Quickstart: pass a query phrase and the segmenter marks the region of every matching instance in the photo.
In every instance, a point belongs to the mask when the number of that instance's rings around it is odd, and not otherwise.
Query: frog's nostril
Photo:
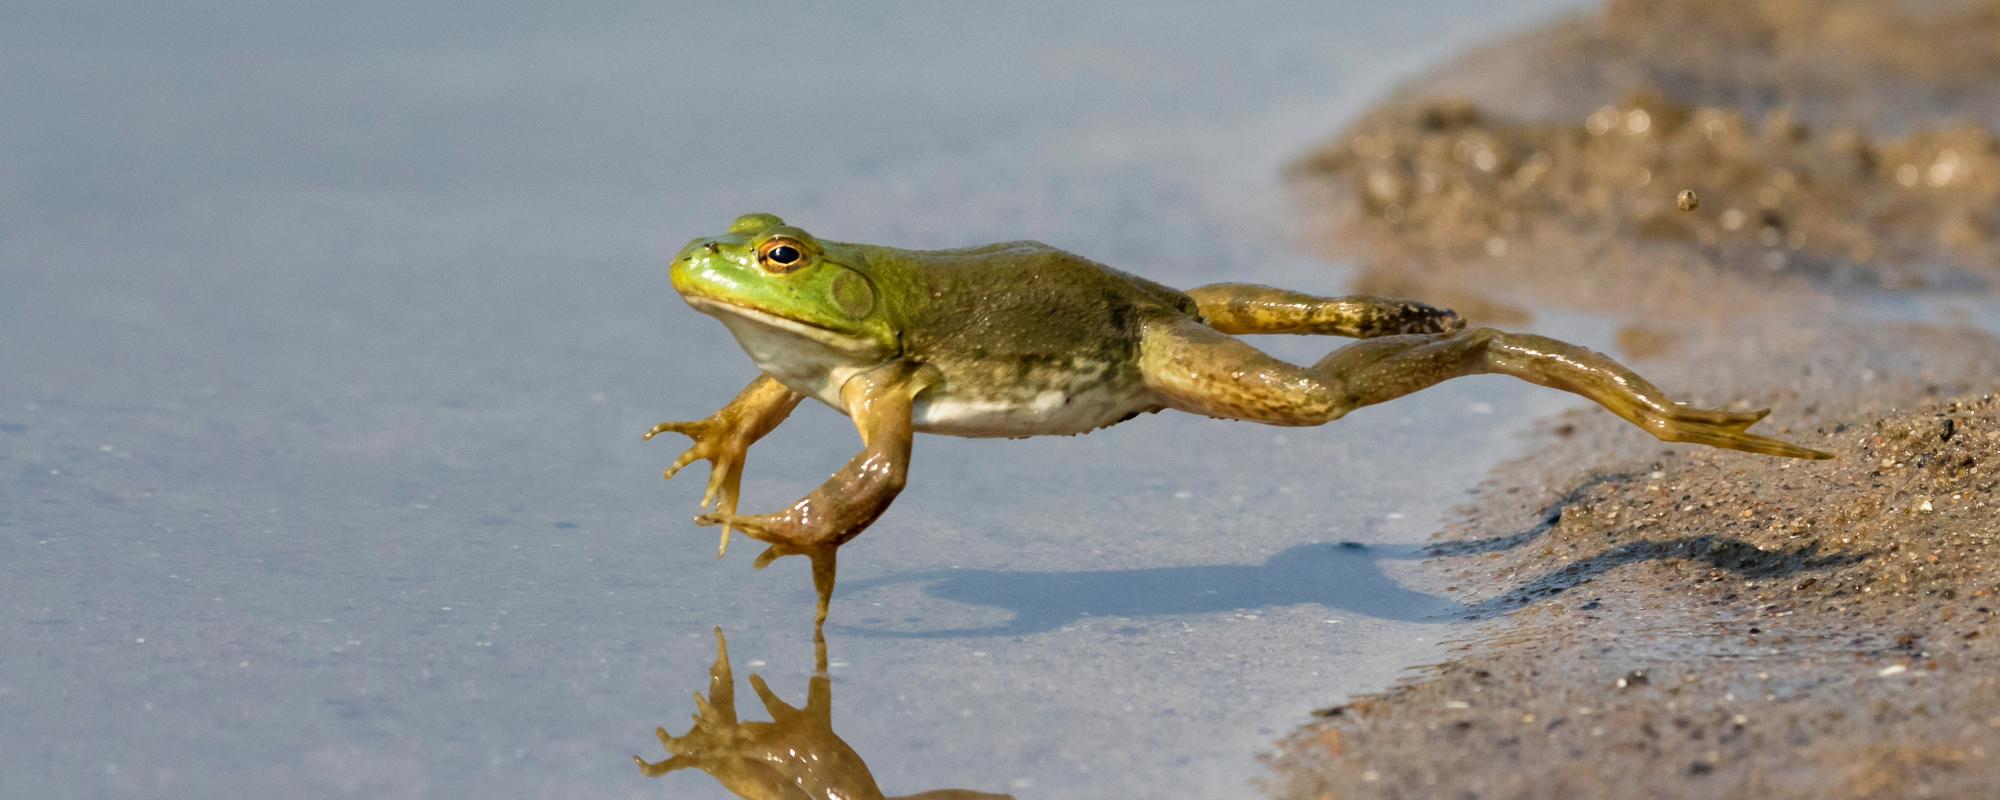
[[[712,254],[719,253],[719,245],[713,242],[709,242],[704,244],[705,249]]]

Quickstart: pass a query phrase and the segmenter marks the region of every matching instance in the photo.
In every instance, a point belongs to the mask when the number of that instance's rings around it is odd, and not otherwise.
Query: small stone
[[[1901,674],[1907,671],[1907,666],[1900,664],[1896,664],[1881,669],[1878,673],[1878,677],[1888,677]]]
[[[1691,189],[1683,189],[1676,195],[1676,205],[1682,211],[1687,212],[1695,210],[1699,205],[1699,196]]]

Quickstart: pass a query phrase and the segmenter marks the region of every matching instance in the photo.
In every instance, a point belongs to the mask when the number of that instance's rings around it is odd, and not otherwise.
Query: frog
[[[1182,291],[1040,242],[1015,241],[944,250],[916,250],[822,239],[767,212],[739,215],[721,235],[693,239],[668,263],[669,282],[687,305],[722,322],[760,373],[724,407],[700,421],[659,423],[643,435],[682,434],[693,442],[663,473],[668,480],[698,460],[711,467],[697,525],[720,527],[719,558],[736,530],[768,545],[752,564],[759,570],[788,555],[808,558],[818,600],[814,621],[826,621],[836,580],[838,549],[877,521],[907,484],[914,436],[1015,437],[1081,434],[1166,410],[1278,426],[1315,426],[1454,378],[1478,374],[1502,374],[1584,397],[1662,441],[1703,445],[1777,457],[1825,459],[1824,452],[1748,431],[1771,410],[1724,410],[1685,405],[1606,354],[1540,335],[1472,325],[1447,307],[1365,294],[1327,296],[1242,282],[1213,283]],[[782,510],[763,514],[737,513],[747,449],[781,424],[808,397],[851,418],[862,449],[825,482]],[[1322,335],[1356,339],[1307,366],[1281,360],[1237,337],[1262,334]]]

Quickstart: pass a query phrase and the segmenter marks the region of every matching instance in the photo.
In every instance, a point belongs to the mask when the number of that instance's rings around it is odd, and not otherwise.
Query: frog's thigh
[[[1348,407],[1337,383],[1309,369],[1281,361],[1200,322],[1185,317],[1146,322],[1141,345],[1140,365],[1146,384],[1166,407],[1209,416],[1283,425],[1318,425],[1342,416]]]
[[[1315,334],[1365,338],[1400,334],[1449,332],[1463,327],[1463,320],[1450,310],[1411,301],[1361,295],[1330,298],[1254,284],[1223,283],[1188,290],[1206,324],[1226,334]]]

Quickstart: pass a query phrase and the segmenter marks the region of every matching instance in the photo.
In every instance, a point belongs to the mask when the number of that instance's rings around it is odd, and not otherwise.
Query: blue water
[[[717,563],[712,531],[691,525],[704,471],[660,482],[680,443],[638,439],[656,421],[705,416],[754,375],[721,326],[683,306],[664,282],[667,255],[748,210],[769,210],[828,238],[923,247],[1038,238],[1174,284],[1246,279],[1335,292],[1348,273],[1295,250],[1276,172],[1426,62],[1577,4],[1552,1],[1346,2],[1165,10],[1154,4],[822,4],[803,9],[659,3],[246,5],[0,2],[0,390],[0,797],[719,797],[717,784],[690,771],[643,779],[628,757],[661,758],[653,727],[682,731],[712,659],[712,628],[727,629],[739,679],[754,671],[799,703],[811,668],[810,591],[801,564],[751,571],[747,545]],[[1159,415],[1075,440],[920,440],[910,488],[881,522],[847,549],[829,637],[835,729],[893,794],[956,785],[1033,797],[1241,796],[1262,769],[1254,757],[1319,706],[1389,684],[1405,666],[1436,659],[1453,617],[1411,553],[1537,417],[1573,400],[1499,379],[1468,379],[1308,431]],[[858,447],[845,419],[811,405],[751,453],[744,510],[770,511],[807,490]],[[1307,360],[1335,342],[1293,340],[1272,347]]]

